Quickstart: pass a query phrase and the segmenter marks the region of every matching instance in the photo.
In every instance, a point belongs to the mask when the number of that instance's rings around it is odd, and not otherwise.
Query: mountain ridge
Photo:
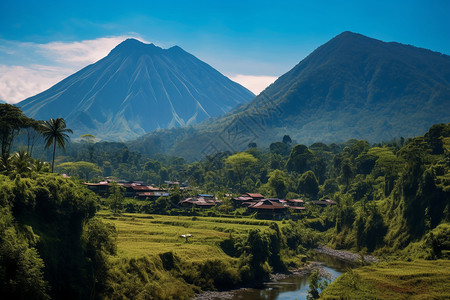
[[[315,142],[343,142],[352,138],[365,139],[371,142],[379,142],[402,136],[411,137],[423,134],[432,124],[449,122],[450,92],[450,56],[425,49],[393,42],[388,43],[351,32],[344,32],[319,47],[289,71],[280,77],[250,102],[222,116],[207,120],[195,126],[185,134],[179,131],[177,135],[185,135],[184,140],[177,137],[175,143],[164,150],[176,154],[195,138],[215,144],[215,148],[220,150],[237,151],[245,149],[250,141],[262,146],[268,146],[271,142],[278,141],[286,134],[301,144],[311,144]],[[162,131],[139,139],[135,146],[158,138],[164,140],[171,134]],[[231,141],[217,140],[217,136],[227,136],[227,130],[239,131],[240,137]],[[240,128],[236,128],[236,124],[240,124]]]

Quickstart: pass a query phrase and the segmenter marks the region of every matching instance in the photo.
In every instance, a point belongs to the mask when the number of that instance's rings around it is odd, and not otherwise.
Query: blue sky
[[[450,54],[450,1],[264,1],[133,1],[40,1],[0,0],[0,99],[13,103],[42,91],[74,72],[106,55],[114,46],[127,37],[135,37],[146,42],[152,42],[164,48],[177,45],[213,66],[224,74],[246,86],[257,93],[276,78],[289,70],[316,48],[342,32],[348,30],[386,41],[395,41]]]

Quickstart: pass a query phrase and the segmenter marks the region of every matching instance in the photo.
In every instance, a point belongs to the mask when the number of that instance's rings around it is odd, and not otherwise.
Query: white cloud
[[[106,56],[117,45],[124,40],[132,36],[117,36],[115,37],[108,37],[91,40],[86,40],[79,42],[53,42],[39,45],[40,51],[42,54],[48,58],[52,58],[59,63],[68,64],[75,66],[83,67],[87,65],[95,62]],[[146,42],[138,37],[136,38],[144,42]]]
[[[66,74],[71,71],[64,68],[36,65],[27,67],[19,66],[8,66],[0,65],[0,99],[1,99],[8,103],[16,103],[27,98],[45,90],[64,78]]]
[[[53,42],[45,44],[0,40],[0,59],[10,62],[13,65],[0,64],[0,99],[10,103],[16,103],[41,92],[49,88],[66,77],[86,66],[95,62],[104,57],[116,46],[125,39],[133,37],[144,42],[146,42],[137,35],[125,35],[119,36],[107,37],[89,40],[70,42]],[[38,65],[34,62],[40,62]]]
[[[236,75],[232,75],[228,76],[230,79],[242,85],[257,95],[261,92],[278,78],[279,77],[271,76],[246,75],[238,74]]]

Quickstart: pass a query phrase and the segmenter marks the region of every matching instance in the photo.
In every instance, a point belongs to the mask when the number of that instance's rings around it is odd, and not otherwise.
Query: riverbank
[[[353,262],[375,263],[379,262],[378,258],[374,256],[370,255],[362,255],[342,250],[335,250],[324,246],[320,246],[314,250],[316,252],[322,254],[324,254],[335,257],[342,260]]]
[[[293,276],[308,276],[314,269],[318,269],[322,277],[326,278],[330,278],[330,274],[325,269],[322,262],[314,260],[317,258],[311,257],[311,261],[303,267],[298,269],[294,269],[284,273],[275,273],[270,275],[270,280],[266,282],[261,283],[257,286],[253,285],[249,285],[244,287],[238,287],[235,289],[224,291],[205,291],[198,294],[192,299],[197,300],[206,300],[229,299],[233,299],[237,294],[241,294],[245,291],[250,289],[263,287],[268,284],[272,284]],[[336,250],[323,246],[321,246],[313,250],[313,251],[321,255],[328,256],[332,259],[339,261],[354,263],[355,266],[361,262],[361,255],[346,251],[340,250]],[[363,255],[364,262],[369,263],[374,263],[379,261],[376,257],[369,255]]]
[[[227,299],[231,299],[238,294],[242,293],[244,291],[251,289],[264,287],[265,285],[278,282],[287,278],[297,276],[307,276],[311,271],[315,269],[319,269],[319,271],[323,277],[329,277],[329,275],[323,267],[322,263],[318,262],[311,262],[299,269],[295,269],[284,273],[277,273],[271,274],[269,281],[261,283],[257,285],[251,285],[230,290],[224,291],[205,291],[198,294],[192,300],[210,300]]]

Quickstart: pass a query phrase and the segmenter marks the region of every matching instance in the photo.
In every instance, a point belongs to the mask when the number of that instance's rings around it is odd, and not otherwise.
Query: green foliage
[[[325,289],[328,285],[328,281],[324,280],[321,280],[321,276],[318,269],[315,269],[310,275],[308,278],[309,288],[307,298],[309,300],[315,299],[319,299],[320,295],[320,291]]]
[[[353,169],[352,162],[351,164],[350,160],[347,159],[343,161],[341,165],[341,177],[346,186],[345,190],[347,190],[349,186],[351,178],[352,178],[354,174]]]
[[[14,224],[14,219],[8,207],[0,207],[0,294],[6,299],[49,299],[48,290],[49,289],[48,282],[45,281],[43,272],[44,266],[43,260],[41,259],[35,246],[38,239],[31,227],[27,226],[20,227]]]
[[[307,171],[310,167],[311,163],[313,159],[313,153],[304,145],[297,145],[292,148],[286,167],[288,171],[294,171],[299,173],[303,173]]]
[[[245,244],[243,254],[242,252],[240,263],[243,280],[249,282],[253,280],[267,280],[271,271],[272,271],[268,263],[268,260],[271,254],[270,251],[270,239],[266,234],[262,233],[258,230],[251,230],[248,235]]]
[[[56,146],[65,149],[65,143],[69,138],[68,133],[74,133],[71,129],[66,128],[66,124],[64,118],[60,118],[54,119],[52,118],[48,121],[44,121],[42,128],[42,134],[45,140],[45,148],[49,148],[53,143],[52,173],[53,173],[56,148]]]
[[[289,186],[288,178],[287,174],[282,171],[278,170],[275,170],[270,173],[269,174],[268,185],[270,189],[271,194],[276,196],[277,198],[282,199],[286,196]]]
[[[81,237],[82,245],[85,252],[85,256],[90,260],[90,265],[88,271],[91,275],[91,280],[92,284],[90,288],[90,294],[92,295],[101,293],[108,289],[107,283],[109,268],[110,268],[109,255],[115,255],[117,248],[116,243],[117,233],[115,228],[112,224],[104,223],[98,218],[93,218],[84,224],[84,225]]]
[[[289,144],[280,142],[276,142],[271,144],[270,143],[269,149],[271,153],[276,154],[283,156],[287,156],[289,154],[290,150]]]
[[[88,152],[89,157],[89,161],[92,162],[93,160],[94,153],[95,149],[95,136],[91,134],[85,134],[80,136],[81,140],[82,138],[82,143],[84,143]]]
[[[356,243],[359,249],[366,247],[371,253],[376,248],[384,244],[384,237],[387,231],[387,227],[384,223],[383,218],[378,209],[376,205],[372,203],[366,203],[358,215],[355,221],[356,233]]]
[[[323,187],[322,194],[325,196],[330,196],[339,191],[339,187],[337,182],[335,179],[331,178],[330,179],[326,179],[323,185]]]
[[[307,227],[303,224],[299,222],[289,221],[287,225],[282,228],[283,235],[286,241],[286,245],[297,254],[306,254],[307,249],[311,249],[316,248],[319,244],[320,239],[320,235],[317,230]]]
[[[434,259],[450,259],[450,224],[445,223],[441,224],[426,234],[420,241],[411,243],[402,251],[402,255],[408,258],[419,259],[425,259],[429,260]]]
[[[123,205],[125,191],[123,187],[119,185],[115,182],[110,183],[109,191],[109,195],[108,200],[111,211],[115,214],[118,214],[122,208],[122,203]]]
[[[246,179],[246,175],[251,172],[252,168],[258,161],[254,156],[250,154],[245,152],[240,152],[242,153],[237,153],[226,158],[225,162],[229,167],[232,172],[232,175],[236,176],[236,180],[238,181],[238,190],[243,193],[244,180]]]
[[[298,185],[297,189],[299,194],[303,194],[311,199],[315,199],[316,198],[319,191],[319,188],[317,179],[313,171],[307,171],[300,177],[298,181]]]
[[[347,197],[343,197],[345,198],[341,199],[338,205],[336,220],[336,229],[337,233],[341,232],[344,228],[351,228],[352,226],[356,216],[352,201]]]
[[[22,149],[17,152],[11,157],[11,164],[15,171],[20,174],[29,173],[32,169],[32,164],[33,160],[32,159],[27,152],[23,149]]]
[[[25,116],[18,107],[8,104],[0,104],[0,136],[1,154],[2,158],[8,156],[10,152],[15,139],[21,129],[29,127],[34,126],[35,121]]]
[[[108,275],[107,288],[102,294],[102,298],[121,299],[191,299],[197,289],[178,276],[180,272],[180,267],[178,261],[172,270],[165,270],[162,262],[160,258],[156,257],[143,256],[138,258],[129,258],[117,259],[113,261]],[[187,275],[190,271],[186,270]]]
[[[87,182],[94,177],[101,176],[102,172],[98,166],[93,163],[81,161],[76,162],[66,162],[58,165],[56,168],[59,172],[64,173],[70,176],[76,176],[81,179],[85,180]]]
[[[106,253],[110,254],[113,247],[113,229],[109,226],[103,226],[100,221],[90,220],[95,215],[97,197],[82,185],[54,174],[31,173],[29,177],[22,177],[18,175],[12,180],[5,176],[0,176],[0,204],[2,208],[2,219],[9,207],[15,220],[14,231],[11,227],[1,236],[9,239],[8,243],[1,245],[9,247],[8,253],[14,254],[21,262],[17,264],[1,263],[0,268],[6,267],[11,268],[8,272],[9,276],[16,276],[10,283],[16,282],[18,286],[22,286],[21,291],[11,287],[11,292],[18,293],[22,295],[33,292],[33,298],[46,298],[46,297],[70,299],[77,298],[87,298],[97,295],[104,287],[105,275],[108,265],[106,258]],[[28,283],[33,287],[25,287],[19,277],[27,278]]]

